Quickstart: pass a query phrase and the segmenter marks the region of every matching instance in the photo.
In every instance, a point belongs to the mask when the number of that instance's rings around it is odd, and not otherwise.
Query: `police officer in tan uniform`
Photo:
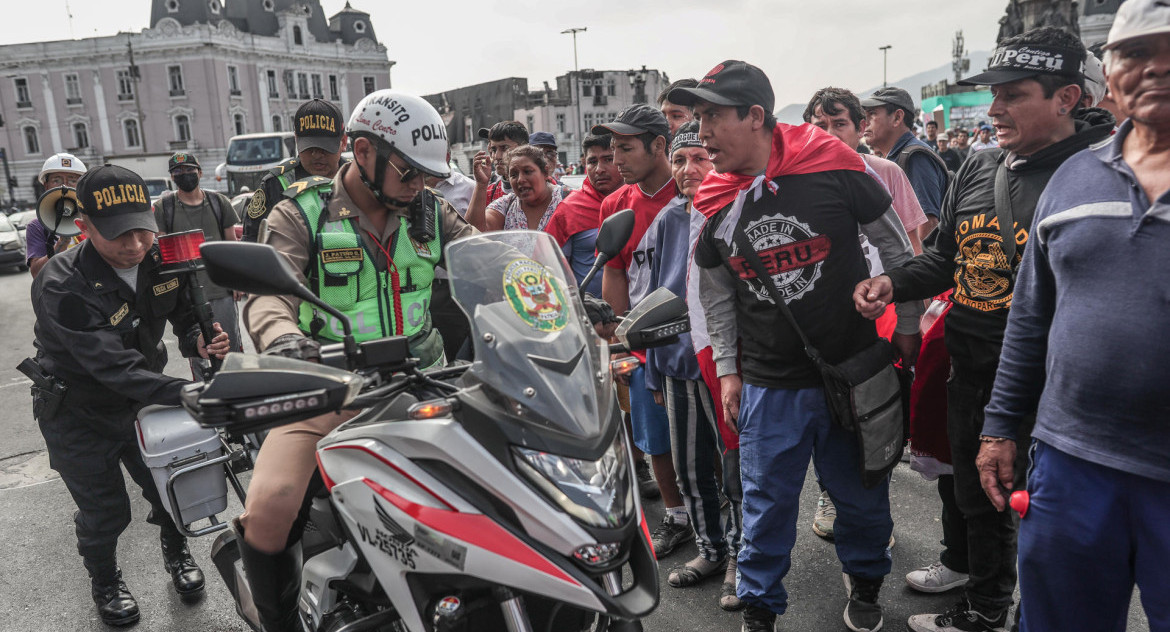
[[[444,363],[442,336],[431,325],[429,307],[435,267],[442,264],[442,247],[451,241],[475,232],[447,202],[423,185],[425,176],[448,176],[446,131],[438,112],[422,98],[386,89],[366,96],[353,111],[345,131],[353,141],[354,162],[342,166],[334,178],[310,177],[291,184],[269,216],[266,242],[286,256],[305,284],[317,295],[346,314],[358,342],[393,335],[408,336],[412,355],[420,359],[423,367]],[[293,528],[315,466],[314,451],[320,438],[357,413],[344,411],[277,428],[268,434],[258,457],[243,514],[237,522],[242,555],[261,622],[266,632],[300,630],[296,615],[298,560],[289,547],[299,539]],[[334,318],[291,296],[255,296],[245,305],[245,324],[258,349],[304,359],[319,359],[319,341],[341,341],[342,327]]]
[[[320,99],[314,99],[301,105],[296,112],[294,119],[294,128],[297,156],[289,159],[274,167],[265,177],[245,208],[242,241],[257,242],[260,224],[283,198],[283,192],[293,183],[311,176],[333,178],[342,162],[341,154],[345,149],[344,119],[340,109],[331,102]]]

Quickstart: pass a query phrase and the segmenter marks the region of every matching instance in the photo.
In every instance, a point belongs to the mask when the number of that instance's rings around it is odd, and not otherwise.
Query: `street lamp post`
[[[890,45],[886,45],[878,48],[883,52],[883,88],[887,86],[887,66],[888,50],[893,47]]]
[[[577,136],[581,137],[574,139],[577,143],[577,151],[579,152],[585,131],[583,128],[583,122],[580,104],[580,80],[577,50],[577,33],[587,31],[587,27],[574,27],[562,31],[561,34],[571,34],[573,39],[574,57],[574,70],[573,89],[575,93],[573,97],[576,111],[576,121],[575,126],[579,130]]]

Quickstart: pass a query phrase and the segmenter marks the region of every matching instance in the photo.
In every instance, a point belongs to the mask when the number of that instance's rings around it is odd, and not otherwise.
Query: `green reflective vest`
[[[409,222],[402,216],[389,249],[392,259],[386,271],[378,271],[373,254],[365,245],[359,232],[357,216],[330,222],[323,197],[331,191],[332,180],[313,177],[298,182],[286,192],[301,212],[308,228],[311,256],[306,275],[310,280],[311,288],[320,298],[347,316],[357,342],[395,335],[405,335],[410,339],[411,354],[420,359],[423,368],[439,364],[443,359],[443,344],[439,332],[432,328],[430,315],[431,289],[441,252],[441,236],[423,244],[415,241],[408,234]],[[334,317],[322,312],[309,303],[301,302],[299,310],[299,328],[315,338],[336,341],[343,340],[343,327]],[[440,206],[435,203],[436,225],[441,225]]]

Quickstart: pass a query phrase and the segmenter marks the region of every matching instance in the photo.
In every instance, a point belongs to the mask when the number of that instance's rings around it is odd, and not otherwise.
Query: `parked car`
[[[26,251],[24,236],[13,224],[8,217],[0,215],[0,266],[15,266],[22,271],[27,270]]]
[[[9,221],[15,226],[25,240],[26,241],[25,233],[28,223],[37,217],[37,214],[35,210],[29,210],[25,211],[19,211],[8,216]]]

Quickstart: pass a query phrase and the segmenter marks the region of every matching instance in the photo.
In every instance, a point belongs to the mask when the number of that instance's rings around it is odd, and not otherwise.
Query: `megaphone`
[[[52,232],[63,237],[72,237],[77,235],[81,232],[74,221],[79,215],[79,205],[75,189],[65,186],[60,186],[45,191],[38,200],[37,209],[37,216],[43,225]]]

